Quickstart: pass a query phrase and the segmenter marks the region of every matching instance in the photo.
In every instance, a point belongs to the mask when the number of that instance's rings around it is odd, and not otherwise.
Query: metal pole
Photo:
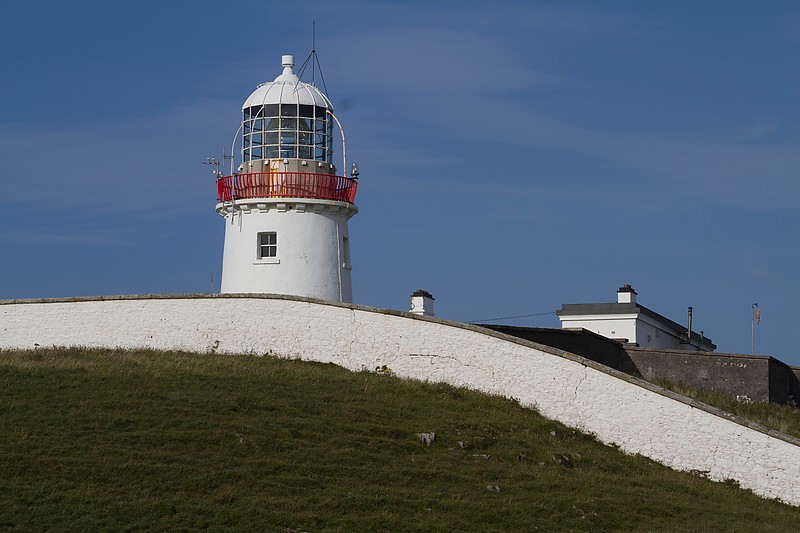
[[[339,128],[342,141],[343,163],[342,175],[346,178],[347,176],[346,150],[346,143],[344,134],[343,129],[337,117],[328,109],[327,113],[331,115],[338,127]]]
[[[751,355],[754,355],[754,335],[755,327],[754,329],[755,323],[755,305],[757,304],[752,304],[751,307]]]

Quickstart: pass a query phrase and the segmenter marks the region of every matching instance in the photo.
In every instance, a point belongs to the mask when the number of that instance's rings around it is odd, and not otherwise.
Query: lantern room
[[[242,133],[242,159],[244,163],[269,159],[303,159],[331,163],[333,155],[333,134],[332,105],[323,93],[314,85],[303,83],[293,71],[295,57],[285,54],[282,58],[283,73],[272,82],[261,84],[243,104]]]

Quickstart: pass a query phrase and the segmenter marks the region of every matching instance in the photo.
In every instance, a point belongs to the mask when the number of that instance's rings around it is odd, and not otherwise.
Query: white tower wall
[[[273,199],[252,204],[237,205],[233,208],[228,204],[219,204],[218,209],[225,217],[226,222],[221,293],[270,293],[299,295],[335,301],[352,302],[351,268],[349,254],[348,219],[355,214],[355,208],[342,202],[318,200],[311,202],[277,201]],[[259,258],[259,233],[274,233],[276,238],[276,252],[274,257]]]

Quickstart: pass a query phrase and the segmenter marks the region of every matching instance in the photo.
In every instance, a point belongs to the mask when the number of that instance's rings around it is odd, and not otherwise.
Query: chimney
[[[435,316],[434,309],[434,298],[427,290],[415,290],[411,297],[411,306],[410,313],[423,316]]]
[[[636,291],[632,288],[630,284],[624,284],[617,292],[617,303],[636,303]]]

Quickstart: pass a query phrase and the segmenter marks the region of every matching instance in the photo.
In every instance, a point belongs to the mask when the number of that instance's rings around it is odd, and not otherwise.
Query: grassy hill
[[[688,474],[675,472],[642,457],[627,455],[506,400],[447,386],[401,380],[385,375],[348,372],[335,366],[255,357],[88,350],[42,350],[34,352],[0,352],[0,530],[194,530],[203,528],[278,531],[559,531],[563,530],[694,531],[792,531],[800,521],[800,508],[761,499],[731,483],[716,483]],[[425,447],[416,434],[435,431],[435,443]]]

